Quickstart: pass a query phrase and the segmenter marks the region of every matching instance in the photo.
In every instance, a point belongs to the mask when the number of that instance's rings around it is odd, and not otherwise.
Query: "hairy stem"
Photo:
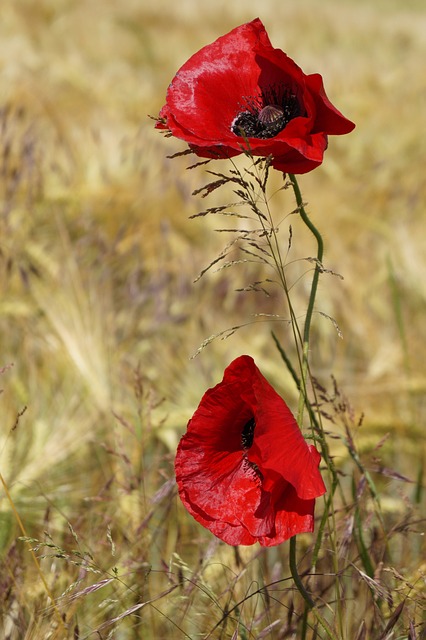
[[[323,258],[324,246],[321,234],[307,215],[304,205],[300,189],[295,175],[289,173],[289,178],[294,192],[301,219],[314,236],[317,243],[317,260],[312,281],[305,321],[303,333],[302,365],[301,378],[301,391],[299,399],[298,421],[301,428],[302,424],[304,407],[307,401],[306,385],[307,381],[310,332],[312,318],[318,286],[319,276],[321,272],[321,266]]]

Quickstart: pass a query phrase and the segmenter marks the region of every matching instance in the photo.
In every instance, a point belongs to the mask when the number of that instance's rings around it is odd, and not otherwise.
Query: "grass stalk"
[[[37,572],[43,584],[46,593],[50,601],[56,617],[58,624],[65,633],[65,626],[61,615],[56,605],[54,597],[44,576],[39,562],[29,542],[28,543],[29,550]],[[5,480],[0,471],[0,480],[15,518],[23,537],[27,538],[28,536],[24,525],[17,510]]]

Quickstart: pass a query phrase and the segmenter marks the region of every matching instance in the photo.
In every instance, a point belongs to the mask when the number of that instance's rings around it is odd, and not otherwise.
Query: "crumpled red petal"
[[[194,518],[228,544],[252,544],[257,541],[265,546],[277,545],[295,534],[314,530],[314,499],[326,491],[318,467],[320,457],[315,448],[306,443],[288,407],[263,376],[250,356],[241,356],[232,362],[225,371],[223,381],[205,393],[180,442],[175,461],[176,477],[181,500]],[[253,444],[247,449],[242,448],[242,429],[252,417],[255,421]]]

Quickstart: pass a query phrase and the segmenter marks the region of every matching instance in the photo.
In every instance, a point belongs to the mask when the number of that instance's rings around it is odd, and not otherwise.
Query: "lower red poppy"
[[[313,531],[315,499],[326,491],[319,469],[320,455],[315,447],[306,443],[289,408],[261,373],[250,356],[243,355],[233,361],[225,370],[222,382],[206,392],[188,425],[187,431],[179,443],[175,463],[176,477],[181,500],[191,515],[219,538],[231,545],[249,545],[258,542],[264,546],[276,545],[299,533]]]

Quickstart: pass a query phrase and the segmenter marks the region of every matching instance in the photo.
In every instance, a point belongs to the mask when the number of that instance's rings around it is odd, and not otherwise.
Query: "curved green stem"
[[[299,592],[302,596],[306,603],[309,609],[313,608],[315,606],[314,602],[306,590],[298,573],[296,561],[296,538],[294,535],[290,540],[290,544],[289,561],[291,573],[295,584]]]
[[[305,601],[307,610],[312,610],[313,613],[317,621],[322,627],[330,640],[337,640],[336,636],[328,623],[320,613],[311,597],[305,588],[298,573],[296,561],[296,536],[290,538],[290,549],[289,560],[291,572],[294,582],[299,592]]]
[[[310,331],[312,318],[315,302],[324,249],[323,238],[308,216],[305,209],[300,189],[295,175],[289,173],[289,178],[292,185],[301,219],[315,237],[317,244],[317,250],[316,263],[311,288],[306,315],[303,333],[301,391],[299,399],[298,422],[300,427],[302,427],[303,412],[307,397],[306,390],[306,385],[308,369],[308,362]]]
[[[296,178],[293,174],[289,174],[289,178],[291,182],[294,192],[301,219],[315,237],[317,244],[317,264],[314,273],[311,289],[303,335],[304,339],[304,342],[309,342],[309,337],[312,315],[314,307],[318,284],[319,276],[321,270],[320,266],[323,259],[324,246],[322,237],[320,233],[308,216],[305,210],[300,189]]]

